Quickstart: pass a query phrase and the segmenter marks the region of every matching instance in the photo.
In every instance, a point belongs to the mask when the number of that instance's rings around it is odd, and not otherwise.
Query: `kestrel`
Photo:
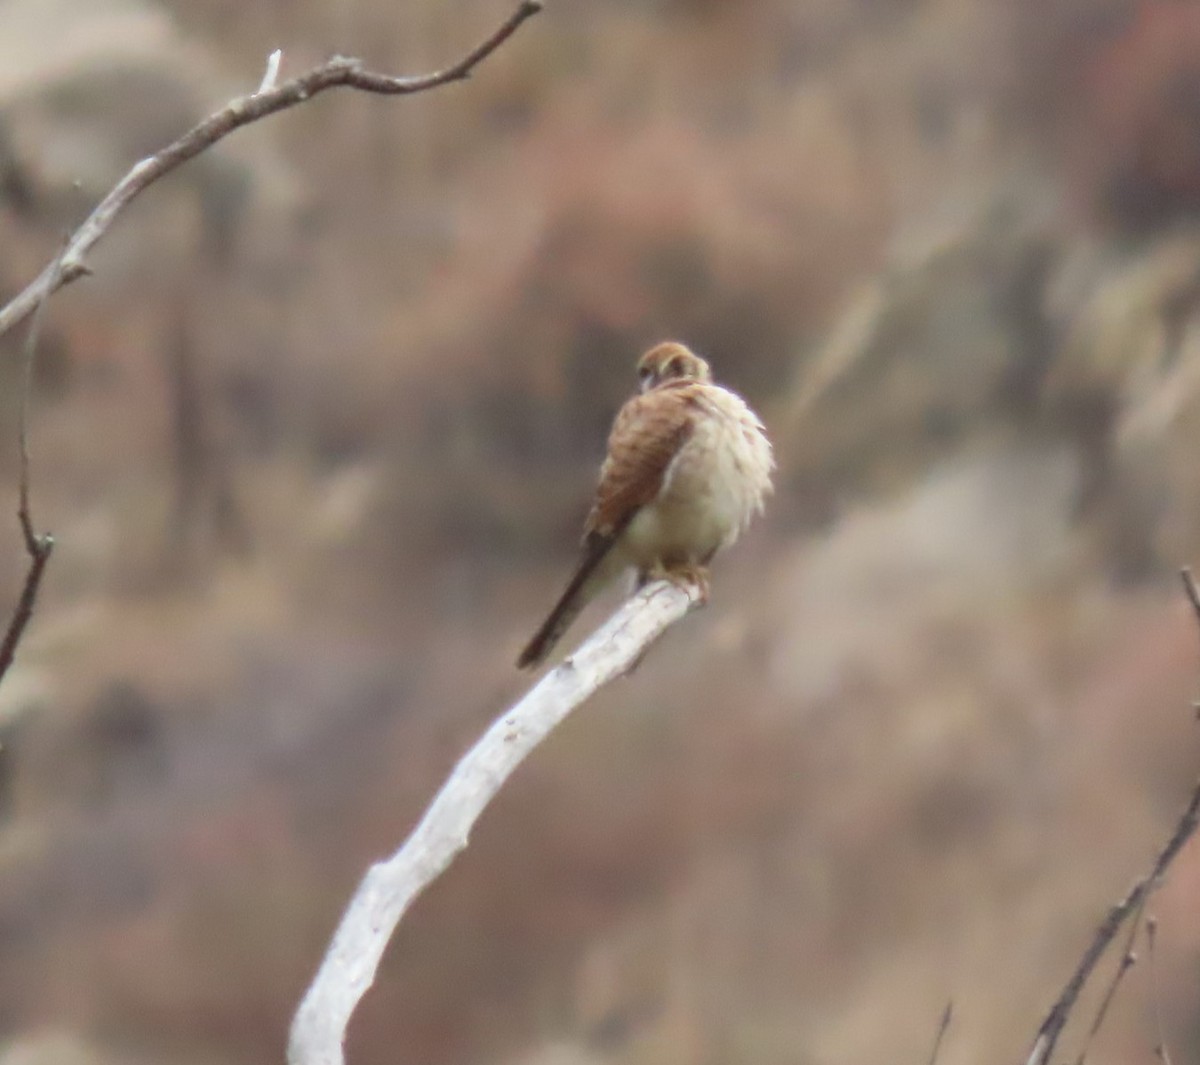
[[[559,601],[517,660],[519,668],[540,664],[590,599],[623,569],[635,567],[638,587],[657,577],[697,583],[707,597],[709,563],[717,551],[732,544],[762,507],[771,488],[772,450],[760,420],[737,393],[714,383],[708,363],[678,342],[662,342],[645,353],[638,362],[640,392],[625,403],[615,418],[592,507],[586,521],[580,561]]]

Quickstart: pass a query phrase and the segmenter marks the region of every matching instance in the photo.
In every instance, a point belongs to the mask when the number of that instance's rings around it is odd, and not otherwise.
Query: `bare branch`
[[[89,272],[85,258],[110,227],[118,213],[149,185],[242,126],[302,103],[331,88],[346,87],[386,95],[414,94],[468,78],[476,67],[510,37],[522,23],[543,9],[542,0],[521,0],[517,8],[491,35],[455,63],[436,73],[411,77],[397,77],[366,71],[359,59],[335,57],[284,84],[235,99],[165,148],[137,163],[113,188],[69,238],[59,264],[53,263],[0,311],[0,336],[6,333],[35,309],[40,300]]]
[[[1102,1026],[1119,987],[1125,975],[1137,962],[1137,957],[1133,949],[1139,931],[1149,892],[1143,892],[1134,911],[1118,965],[1103,995],[1094,1018],[1075,1061],[1075,1065],[1084,1065],[1093,1041]]]
[[[569,658],[543,678],[530,692],[497,720],[459,762],[404,845],[389,858],[373,865],[362,880],[342,919],[316,975],[299,1006],[290,1031],[288,1055],[289,1065],[343,1065],[343,1040],[351,1014],[373,982],[383,950],[410,904],[448,865],[465,846],[476,820],[516,768],[567,715],[595,692],[636,665],[654,641],[701,602],[701,590],[658,581],[631,598]]]
[[[33,386],[37,348],[46,301],[53,288],[47,288],[37,303],[23,349],[23,368],[18,417],[19,472],[18,477],[18,519],[26,552],[30,560],[17,605],[0,645],[0,681],[4,677],[14,660],[17,647],[31,618],[42,578],[54,544],[51,535],[36,533],[31,506],[31,487],[29,435],[29,409]],[[61,252],[50,265],[52,282],[61,271],[62,257]]]
[[[1169,840],[1157,857],[1149,873],[1137,881],[1126,897],[1112,907],[1097,929],[1092,941],[1084,953],[1077,967],[1040,1027],[1026,1065],[1046,1065],[1083,987],[1099,960],[1130,914],[1140,913],[1147,897],[1160,883],[1172,861],[1194,833],[1200,820],[1200,785],[1196,786]],[[1123,957],[1121,965],[1127,967]]]
[[[1154,1014],[1157,1037],[1155,1048],[1155,1054],[1164,1065],[1172,1065],[1172,1060],[1167,1046],[1157,973],[1156,959],[1157,921],[1154,916],[1149,916],[1145,922],[1151,991],[1152,1006]]]
[[[14,660],[16,649],[32,616],[34,606],[46,565],[49,560],[53,545],[53,538],[47,535],[39,538],[39,547],[31,560],[17,605],[0,647],[0,681],[4,677]]]
[[[1149,896],[1161,882],[1171,862],[1194,833],[1200,820],[1200,785],[1198,783],[1177,823],[1174,831],[1149,872],[1137,881],[1125,898],[1113,906],[1094,934],[1077,967],[1037,1032],[1026,1065],[1046,1065],[1087,980],[1125,921],[1132,915],[1133,919],[1117,969],[1105,993],[1076,1064],[1083,1062],[1092,1038],[1099,1029],[1123,976],[1136,960],[1132,949]],[[1180,572],[1183,587],[1198,623],[1200,623],[1200,591],[1189,567],[1183,567]],[[1152,924],[1147,924],[1152,950],[1154,934]]]

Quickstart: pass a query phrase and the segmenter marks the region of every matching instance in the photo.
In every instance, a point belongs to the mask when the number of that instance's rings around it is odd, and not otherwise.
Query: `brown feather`
[[[565,590],[544,622],[521,653],[517,661],[518,669],[534,666],[542,662],[585,606],[587,598],[582,594],[586,583],[614,545],[616,538],[591,532],[585,539],[583,555]]]
[[[629,400],[619,412],[609,439],[607,456],[603,464],[594,502],[585,527],[588,532],[610,533],[627,525],[638,510],[656,498],[672,461],[694,430],[695,401],[687,384],[659,388]]]
[[[639,510],[657,497],[672,461],[693,431],[694,400],[685,384],[666,386],[632,398],[619,411],[613,427],[594,502],[586,522],[582,556],[564,592],[540,628],[516,661],[520,669],[541,663],[588,602],[587,584]]]

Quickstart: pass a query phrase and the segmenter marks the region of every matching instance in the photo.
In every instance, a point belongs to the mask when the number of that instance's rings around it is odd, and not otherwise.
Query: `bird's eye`
[[[674,377],[678,377],[683,376],[683,363],[681,359],[675,358],[670,361],[667,366],[667,375]]]
[[[638,369],[638,378],[643,383],[647,382],[653,375],[652,370],[648,367],[644,366]]]

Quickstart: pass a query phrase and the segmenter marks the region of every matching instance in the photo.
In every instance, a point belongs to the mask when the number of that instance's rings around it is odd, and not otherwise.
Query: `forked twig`
[[[46,302],[52,289],[48,287],[37,303],[23,349],[23,363],[18,415],[19,470],[18,475],[18,517],[25,549],[30,561],[16,607],[0,644],[0,681],[6,674],[14,660],[17,647],[30,621],[42,579],[54,545],[53,537],[48,534],[40,534],[35,530],[31,504],[31,465],[29,439],[29,414],[34,378],[37,349]],[[62,258],[61,252],[51,265],[51,278],[61,272]]]
[[[1120,960],[1107,987],[1074,1064],[1083,1065],[1093,1040],[1102,1026],[1119,987],[1125,975],[1136,963],[1137,957],[1133,949],[1137,938],[1149,893],[1143,892],[1132,915]]]
[[[1091,1038],[1099,1028],[1122,977],[1135,960],[1132,948],[1149,895],[1159,886],[1173,860],[1195,832],[1200,821],[1200,783],[1195,788],[1169,839],[1158,855],[1150,871],[1136,882],[1126,897],[1112,907],[1097,929],[1074,972],[1038,1029],[1026,1065],[1046,1065],[1088,978],[1125,921],[1133,914],[1133,925],[1125,943],[1125,948],[1116,973],[1106,992],[1078,1060],[1082,1062]],[[1200,590],[1189,567],[1182,567],[1180,574],[1184,590],[1197,621],[1200,626]],[[1147,925],[1152,947],[1154,936]]]
[[[1026,1065],[1046,1065],[1084,985],[1101,957],[1128,917],[1141,909],[1147,896],[1158,886],[1175,857],[1195,832],[1200,819],[1200,785],[1197,784],[1170,838],[1158,855],[1149,873],[1137,881],[1126,897],[1112,907],[1097,929],[1074,972],[1037,1031]]]

